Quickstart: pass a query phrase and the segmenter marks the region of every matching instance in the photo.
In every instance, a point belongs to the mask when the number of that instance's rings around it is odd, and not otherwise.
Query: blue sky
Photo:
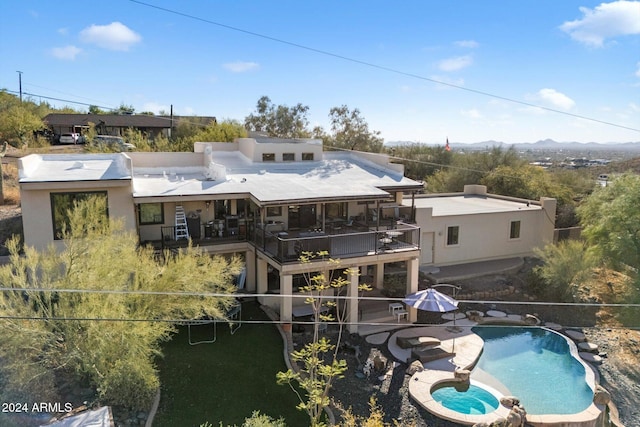
[[[328,113],[331,107],[343,105],[360,110],[372,129],[380,131],[386,141],[406,140],[433,143],[495,140],[511,143],[551,138],[558,141],[601,142],[640,142],[640,1],[539,0],[361,1],[167,1],[163,0],[59,1],[1,1],[0,7],[0,88],[18,92],[18,72],[22,71],[22,92],[111,107],[130,104],[138,111],[168,111],[172,104],[176,114],[208,115],[241,120],[255,109],[256,101],[265,94],[276,104],[308,104],[310,123],[328,128]],[[612,123],[618,126],[591,121],[576,116]],[[49,101],[59,107],[65,102]]]

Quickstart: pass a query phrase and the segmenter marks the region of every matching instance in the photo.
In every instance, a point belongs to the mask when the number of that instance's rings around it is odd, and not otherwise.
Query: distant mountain
[[[636,142],[616,143],[618,142],[602,143],[590,142],[586,143],[574,142],[558,142],[551,139],[546,139],[530,143],[518,143],[512,144],[499,141],[491,140],[467,144],[463,143],[450,142],[450,146],[458,150],[481,150],[489,147],[498,146],[507,148],[513,146],[518,150],[549,150],[558,151],[562,150],[575,151],[640,151],[640,141]],[[418,144],[435,145],[444,145],[444,143],[434,143],[407,141],[390,141],[385,143],[386,146],[393,146]]]

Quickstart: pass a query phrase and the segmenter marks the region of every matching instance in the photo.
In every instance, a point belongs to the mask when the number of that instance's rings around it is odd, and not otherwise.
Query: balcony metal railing
[[[401,224],[397,228],[380,231],[343,231],[338,234],[328,234],[316,231],[302,231],[273,233],[259,228],[253,229],[249,235],[238,235],[197,239],[193,239],[193,244],[203,246],[233,243],[240,241],[249,241],[281,263],[298,262],[302,252],[316,253],[320,251],[326,251],[329,257],[337,259],[397,252],[409,250],[415,250],[420,248],[420,227],[408,224]],[[188,239],[175,240],[175,226],[162,226],[161,231],[161,248],[172,248],[188,246]]]
[[[345,258],[419,249],[420,245],[420,228],[415,226],[405,224],[398,228],[382,231],[346,232],[338,234],[325,234],[321,232],[305,232],[299,233],[295,236],[290,236],[285,233],[273,234],[257,229],[254,241],[256,245],[281,262],[297,262],[302,252],[313,252],[326,251],[329,257],[336,258]]]

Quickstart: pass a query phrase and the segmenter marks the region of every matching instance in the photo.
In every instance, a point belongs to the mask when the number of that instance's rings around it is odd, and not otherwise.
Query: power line
[[[493,98],[530,107],[539,108],[548,111],[572,117],[607,125],[638,132],[640,132],[640,128],[635,128],[611,122],[556,109],[535,104],[487,92],[450,83],[408,72],[342,55],[278,38],[247,30],[208,19],[136,0],[129,0],[132,2],[147,7],[155,9],[230,30],[282,44],[349,62],[408,77],[446,86],[476,94]]]
[[[113,295],[171,296],[194,297],[233,298],[259,297],[305,299],[326,299],[326,296],[316,296],[304,294],[295,294],[287,295],[268,293],[253,293],[249,294],[243,293],[203,292],[168,291],[152,291],[117,289],[97,289],[51,288],[35,287],[31,288],[19,287],[0,287],[0,292],[41,292],[64,293],[75,294],[79,293]],[[530,305],[577,307],[603,307],[640,308],[640,304],[628,303],[619,303],[555,302],[520,301],[478,300],[465,300],[459,299],[459,303],[478,304]],[[391,297],[335,295],[329,298],[333,299],[347,301],[351,300],[364,301],[404,301],[402,297],[395,298]]]

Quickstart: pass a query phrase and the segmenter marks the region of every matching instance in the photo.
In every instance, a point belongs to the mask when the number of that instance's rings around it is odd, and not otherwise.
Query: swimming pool
[[[446,383],[437,386],[431,392],[433,399],[444,407],[464,414],[475,415],[485,414],[493,412],[498,408],[499,402],[497,398],[490,392],[474,384],[464,387],[461,383],[455,384]]]
[[[594,393],[587,383],[584,365],[571,355],[568,340],[559,334],[542,328],[477,326],[471,329],[484,340],[484,347],[475,369],[481,369],[501,382],[514,396],[518,397],[528,413],[533,415],[552,414],[574,414],[584,411],[592,402]]]

